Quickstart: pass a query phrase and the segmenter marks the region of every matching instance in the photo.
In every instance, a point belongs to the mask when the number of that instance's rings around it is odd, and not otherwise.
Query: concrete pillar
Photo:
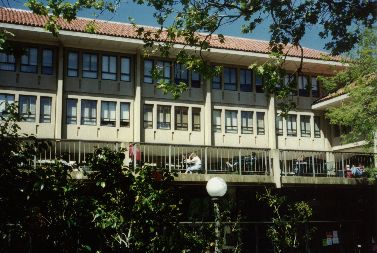
[[[270,157],[272,160],[272,171],[275,184],[277,188],[281,188],[281,177],[280,158],[279,151],[277,145],[276,126],[275,128],[276,116],[275,99],[274,95],[270,95],[268,107],[267,118],[268,116],[268,137],[269,147],[271,150]]]
[[[63,47],[64,46],[60,45],[58,51],[57,60],[58,58],[57,65],[58,65],[57,72],[57,89],[55,107],[55,139],[59,139],[58,140],[62,138],[62,130],[63,108],[63,91],[64,65],[64,52]]]
[[[211,82],[208,78],[208,80],[204,80],[205,92],[205,98],[204,117],[204,136],[205,134],[204,141],[205,145],[210,146],[212,145],[212,108],[211,89]]]
[[[135,92],[134,96],[133,117],[133,138],[134,142],[140,142],[141,140],[141,129],[142,125],[141,124],[143,115],[141,113],[142,104],[141,99],[141,56],[140,52],[138,52],[135,59],[135,81],[134,88],[135,86],[134,92]]]

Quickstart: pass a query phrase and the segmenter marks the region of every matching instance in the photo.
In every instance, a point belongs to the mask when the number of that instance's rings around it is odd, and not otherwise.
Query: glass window
[[[160,81],[163,80],[166,82],[170,82],[171,80],[171,62],[167,61],[157,61],[156,64],[156,68],[158,72],[161,77]]]
[[[130,125],[130,103],[122,102],[120,104],[120,126],[123,127],[129,127]]]
[[[237,90],[237,70],[234,68],[229,68],[225,67],[223,72],[224,78],[224,89],[227,90]]]
[[[311,80],[312,96],[315,97],[319,97],[319,89],[318,82],[316,77],[312,77]]]
[[[200,131],[201,129],[201,120],[200,116],[201,112],[201,108],[192,108],[192,131]]]
[[[37,73],[38,57],[38,52],[37,48],[26,48],[24,53],[21,58],[21,72],[33,73]]]
[[[240,69],[240,90],[246,92],[252,92],[252,79],[253,81],[252,71],[250,70],[244,69]]]
[[[15,97],[13,94],[0,94],[0,115],[4,115],[3,114],[7,107],[7,105],[12,104],[14,103]]]
[[[77,99],[68,99],[66,100],[67,104],[67,114],[66,123],[69,124],[77,124]]]
[[[151,60],[144,60],[144,83],[153,83],[152,71],[153,69],[153,61]]]
[[[218,74],[220,75],[214,76],[213,75],[212,82],[212,89],[221,89],[222,81],[222,73]]]
[[[82,100],[81,103],[81,124],[84,125],[97,125],[97,101],[93,100]]]
[[[175,63],[175,83],[178,84],[181,82],[188,84],[188,71],[186,67],[182,64]]]
[[[200,88],[201,84],[200,75],[198,72],[192,71],[191,74],[191,87],[194,88]]]
[[[300,125],[301,137],[311,137],[311,130],[310,119],[311,117],[307,115],[301,115],[300,118]]]
[[[279,136],[283,136],[283,120],[282,116],[277,114],[276,117],[276,135]]]
[[[153,105],[144,104],[144,127],[145,129],[149,129],[153,128]]]
[[[103,55],[102,58],[102,79],[109,80],[115,80],[117,79],[116,74],[117,76],[117,60],[116,56],[111,56]]]
[[[169,106],[165,106],[159,105],[157,108],[158,115],[157,126],[158,129],[170,129],[171,127],[171,107]]]
[[[249,111],[241,111],[241,133],[244,134],[252,134],[253,132],[253,112]]]
[[[321,126],[320,121],[320,116],[314,116],[314,137],[317,138],[321,138],[321,129],[320,131]]]
[[[286,120],[287,124],[287,136],[297,136],[297,115],[288,115]]]
[[[257,134],[260,135],[265,135],[265,120],[264,122],[265,113],[263,112],[258,112],[256,113],[257,119]]]
[[[130,62],[131,62],[130,58],[126,57],[121,57],[121,80],[123,81],[127,81],[127,82],[131,81],[131,67]]]
[[[308,97],[309,95],[309,91],[308,87],[309,89],[308,82],[308,77],[304,75],[299,75],[301,76],[298,76],[299,95],[300,96]]]
[[[76,52],[69,52],[68,55],[68,60],[67,75],[70,77],[77,77],[78,75],[78,53]]]
[[[83,78],[97,78],[97,54],[85,53],[83,53],[83,67],[82,74]]]
[[[221,132],[221,110],[217,109],[214,109],[213,112],[213,131],[216,132]]]
[[[53,50],[51,49],[43,49],[42,54],[42,74],[51,75],[52,75],[54,70],[53,67]]]
[[[288,74],[284,76],[284,86],[289,86],[291,90],[290,95],[297,96],[297,85],[296,80],[295,82],[296,76],[293,74]]]
[[[14,55],[2,53],[0,53],[0,70],[11,71],[15,71],[16,68],[15,59]]]
[[[175,107],[175,129],[178,130],[188,130],[188,108],[186,107]]]
[[[104,101],[102,101],[101,104],[101,126],[108,126],[115,127],[116,125],[116,102]]]
[[[263,84],[263,80],[261,76],[257,75],[255,76],[255,80],[256,92],[259,93],[264,93]]]
[[[41,97],[40,100],[40,123],[50,123],[51,121],[51,110],[52,98],[50,97]]]
[[[226,133],[236,133],[238,132],[238,128],[237,124],[238,120],[237,117],[238,113],[239,112],[235,111],[226,110],[225,113],[225,129]]]
[[[30,96],[20,95],[19,98],[19,111],[22,117],[28,122],[35,122],[36,114],[36,96]]]

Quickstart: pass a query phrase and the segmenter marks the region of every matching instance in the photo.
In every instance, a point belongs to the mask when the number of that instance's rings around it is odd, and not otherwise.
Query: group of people
[[[353,163],[352,168],[350,165],[346,165],[346,169],[347,177],[360,177],[364,175],[365,171],[364,165],[360,164],[356,167]]]

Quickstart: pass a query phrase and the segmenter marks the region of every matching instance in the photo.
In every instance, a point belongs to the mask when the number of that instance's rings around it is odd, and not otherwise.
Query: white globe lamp
[[[227,185],[223,178],[217,177],[213,177],[207,182],[206,189],[209,195],[213,198],[217,198],[221,197],[225,195],[227,191]]]

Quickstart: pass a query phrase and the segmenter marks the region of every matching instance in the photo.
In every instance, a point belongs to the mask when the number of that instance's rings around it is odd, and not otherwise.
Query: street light
[[[207,182],[206,189],[212,200],[214,205],[215,223],[215,253],[221,253],[221,248],[219,247],[220,233],[220,212],[219,208],[218,199],[226,194],[227,189],[227,185],[225,181],[222,178],[218,177],[213,177]]]

